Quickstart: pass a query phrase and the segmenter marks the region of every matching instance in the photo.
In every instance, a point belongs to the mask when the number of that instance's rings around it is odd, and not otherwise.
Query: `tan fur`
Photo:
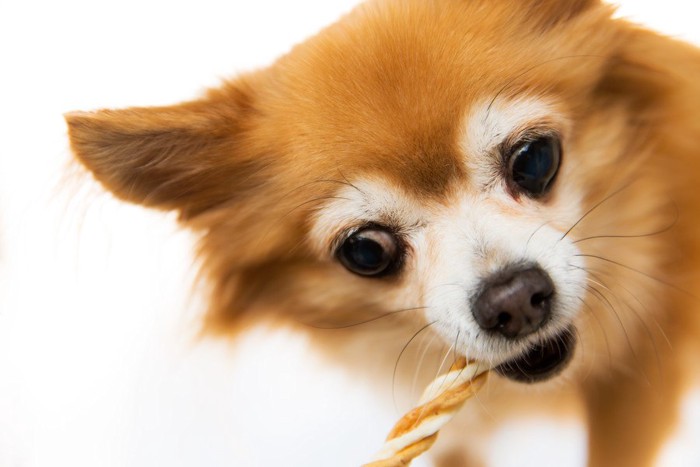
[[[405,276],[373,281],[350,274],[329,256],[319,257],[308,240],[313,217],[344,187],[362,176],[379,176],[421,199],[444,204],[457,190],[473,186],[459,143],[462,117],[484,97],[546,96],[573,125],[565,143],[562,171],[545,205],[553,203],[567,190],[583,193],[582,213],[603,202],[570,233],[583,253],[606,258],[585,257],[591,286],[576,324],[581,343],[576,360],[563,377],[568,384],[544,383],[546,406],[558,392],[568,405],[578,398],[590,426],[590,466],[648,466],[676,420],[679,397],[697,368],[700,304],[693,294],[700,283],[700,113],[700,51],[611,17],[611,9],[594,0],[379,0],[368,2],[264,70],[228,82],[195,101],[171,107],[112,110],[67,115],[72,147],[77,157],[105,187],[127,201],[178,211],[184,224],[202,234],[200,252],[212,291],[208,329],[233,335],[248,323],[272,317],[308,331],[331,354],[355,365],[389,371],[406,340],[425,323],[419,309],[332,332],[318,328],[343,327],[383,316],[406,280]],[[493,377],[483,400],[490,414],[504,417],[538,404],[530,388]],[[467,446],[462,454],[444,442],[441,457],[446,465],[457,465],[479,448]],[[488,417],[472,417],[466,429],[485,434],[493,423]],[[563,233],[573,224],[567,219],[552,219]],[[417,350],[409,348],[401,366],[418,358]],[[383,359],[365,350],[381,344]]]

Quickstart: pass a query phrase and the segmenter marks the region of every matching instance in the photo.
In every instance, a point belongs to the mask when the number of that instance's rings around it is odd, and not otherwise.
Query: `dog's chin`
[[[505,377],[515,381],[527,383],[534,383],[550,379],[558,374],[565,368],[572,358],[576,342],[575,335],[571,329],[567,329],[556,336],[532,345],[523,355],[502,364],[495,368],[498,373]]]

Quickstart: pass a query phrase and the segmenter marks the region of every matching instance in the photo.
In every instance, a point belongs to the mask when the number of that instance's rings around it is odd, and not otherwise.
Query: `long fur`
[[[447,433],[438,450],[439,465],[462,465],[478,453],[477,441],[501,418],[533,409],[558,410],[568,403],[583,407],[589,428],[590,466],[649,466],[676,419],[679,399],[697,370],[700,306],[696,292],[700,279],[700,191],[696,189],[700,173],[700,52],[695,48],[611,17],[612,9],[596,0],[371,0],[266,68],[230,81],[194,101],[165,108],[139,108],[67,114],[72,151],[106,188],[126,201],[178,212],[183,224],[201,234],[200,253],[211,290],[207,330],[233,336],[251,323],[266,320],[296,327],[311,335],[325,354],[366,375],[395,371],[398,352],[409,372],[398,384],[410,383],[423,352],[413,334],[432,335],[427,302],[406,293],[424,286],[418,275],[375,281],[349,274],[330,254],[320,222],[349,197],[367,197],[373,180],[399,196],[409,214],[422,202],[434,213],[463,193],[477,197],[474,155],[464,153],[464,118],[485,101],[487,112],[527,96],[548,101],[567,126],[562,168],[550,199],[529,210],[527,220],[558,233],[575,247],[586,278],[574,323],[580,343],[574,363],[558,379],[541,385],[540,391],[494,377],[482,400],[490,415],[465,417],[461,431],[479,432],[472,442]],[[499,215],[518,219],[525,215],[509,200],[495,206]],[[458,352],[465,335],[436,339]],[[428,241],[426,249],[448,248]],[[433,343],[431,353],[446,349]],[[524,238],[539,236],[532,228]]]

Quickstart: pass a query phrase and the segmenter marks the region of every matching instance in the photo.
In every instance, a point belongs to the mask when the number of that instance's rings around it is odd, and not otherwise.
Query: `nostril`
[[[512,317],[509,313],[505,312],[502,312],[498,314],[497,318],[497,322],[499,327],[504,327],[509,323],[512,321]]]
[[[532,306],[537,307],[542,306],[549,297],[550,296],[542,293],[535,293],[531,298],[530,302]]]

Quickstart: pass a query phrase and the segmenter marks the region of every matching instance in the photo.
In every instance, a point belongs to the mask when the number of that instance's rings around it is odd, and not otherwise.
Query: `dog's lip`
[[[573,330],[569,328],[555,336],[534,344],[523,355],[499,365],[495,369],[498,373],[512,380],[529,383],[533,383],[549,379],[563,370],[570,361],[576,344],[576,339]]]

